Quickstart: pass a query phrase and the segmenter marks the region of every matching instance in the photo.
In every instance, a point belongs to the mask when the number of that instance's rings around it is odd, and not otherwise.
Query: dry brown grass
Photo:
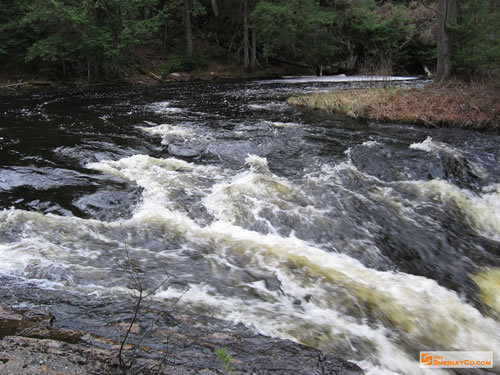
[[[433,85],[423,88],[375,88],[355,90],[339,90],[328,93],[321,93],[290,98],[289,103],[294,105],[323,110],[330,112],[343,114],[349,117],[401,123],[418,124],[437,127],[446,126],[480,129],[500,129],[500,85],[492,83],[466,83],[456,81],[440,86]]]

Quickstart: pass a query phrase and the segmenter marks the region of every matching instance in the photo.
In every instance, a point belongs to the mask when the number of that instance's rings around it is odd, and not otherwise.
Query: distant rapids
[[[339,119],[319,112],[296,110],[284,101],[291,95],[371,84],[366,83],[312,81],[300,80],[258,82],[186,83],[156,88],[105,88],[95,91],[80,90],[0,96],[0,274],[18,278],[20,284],[30,281],[44,289],[57,289],[119,299],[132,288],[125,269],[128,257],[145,275],[145,288],[155,288],[168,273],[174,276],[152,297],[160,302],[181,297],[179,307],[246,325],[261,334],[294,340],[338,355],[357,363],[368,374],[454,374],[448,370],[426,370],[418,367],[419,350],[470,350],[493,351],[497,367],[500,359],[500,135],[452,129],[433,129]],[[401,81],[403,85],[420,84]]]

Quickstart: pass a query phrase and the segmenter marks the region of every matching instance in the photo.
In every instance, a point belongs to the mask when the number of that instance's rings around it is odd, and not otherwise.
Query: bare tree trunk
[[[218,17],[219,13],[218,9],[217,0],[211,0],[211,4],[212,10],[213,12],[215,17]]]
[[[119,4],[116,11],[116,15],[117,17],[120,21],[120,29],[127,30],[129,29],[129,26],[126,20],[127,20],[127,11],[126,9],[122,9],[122,5],[120,2]],[[117,33],[116,40],[116,46],[119,54],[121,54],[121,33]],[[114,60],[116,61],[117,71],[117,76],[119,79],[120,75],[120,59],[115,57]]]
[[[243,0],[244,10],[243,8],[244,34],[243,46],[244,52],[244,68],[249,69],[250,62],[249,59],[249,37],[248,16],[248,0]]]
[[[252,45],[251,55],[250,68],[252,72],[255,72],[256,62],[256,33],[255,24],[252,29],[251,35]]]
[[[147,20],[151,18],[152,10],[151,5],[149,5],[144,7],[144,20]]]
[[[62,48],[60,52],[60,59],[62,70],[63,75],[63,79],[66,80],[67,78],[67,69],[65,60],[64,55],[64,48]]]
[[[164,18],[163,32],[162,45],[162,54],[164,55],[166,54],[167,46],[168,26],[168,17],[165,13]],[[166,0],[163,0],[161,4],[161,8],[166,11],[167,11],[167,4]]]
[[[191,22],[191,18],[190,11],[191,9],[190,0],[184,0],[184,9],[185,27],[187,48],[186,51],[188,56],[191,57],[193,54],[193,40]]]
[[[457,0],[438,0],[438,30],[437,53],[437,67],[435,79],[436,82],[443,82],[450,77],[452,69],[451,65],[452,49],[452,43],[453,43],[451,26],[456,24],[457,20]]]
[[[66,80],[67,78],[67,72],[66,65],[65,61],[63,57],[61,57],[62,68],[63,74],[63,79]]]
[[[90,83],[91,77],[91,62],[90,51],[88,51],[87,56],[87,82]]]
[[[162,45],[162,51],[163,55],[165,55],[167,48],[167,44],[168,26],[167,21],[165,18],[164,25],[164,29]]]

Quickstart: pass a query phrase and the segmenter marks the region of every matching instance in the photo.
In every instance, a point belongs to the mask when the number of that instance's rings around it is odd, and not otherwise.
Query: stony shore
[[[165,312],[164,306],[150,304],[142,306],[136,323],[131,326],[129,337],[124,347],[121,362],[118,357],[122,340],[129,328],[133,313],[133,300],[112,302],[59,290],[41,290],[31,285],[17,286],[16,280],[0,278],[1,283],[0,292],[3,303],[0,307],[0,374],[18,375],[47,374],[100,374],[201,374],[205,375],[228,374],[300,374],[360,375],[364,372],[353,364],[330,354],[287,340],[276,339],[256,334],[241,324],[237,325],[189,311],[179,312],[174,309]],[[223,348],[230,356],[229,373],[215,352],[216,348]]]

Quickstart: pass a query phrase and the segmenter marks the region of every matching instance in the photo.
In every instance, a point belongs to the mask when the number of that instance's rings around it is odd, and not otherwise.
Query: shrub
[[[174,53],[167,56],[167,62],[163,65],[161,70],[163,76],[167,76],[169,74],[173,72],[191,72],[197,69],[206,65],[207,61],[205,57],[199,56],[187,56],[183,54]]]

